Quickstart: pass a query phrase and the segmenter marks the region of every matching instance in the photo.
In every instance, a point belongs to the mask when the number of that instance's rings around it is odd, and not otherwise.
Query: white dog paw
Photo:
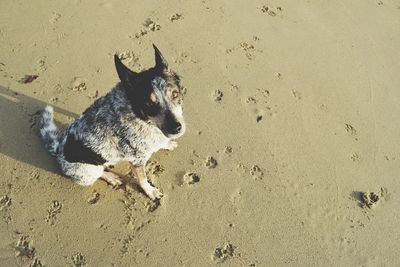
[[[163,195],[159,189],[149,184],[143,187],[142,187],[145,192],[148,196],[149,198],[153,200],[160,199]]]

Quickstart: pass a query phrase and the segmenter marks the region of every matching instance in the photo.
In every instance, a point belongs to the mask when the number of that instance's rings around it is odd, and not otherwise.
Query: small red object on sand
[[[40,76],[36,75],[25,75],[25,77],[20,80],[20,82],[25,84],[30,83],[37,79]]]

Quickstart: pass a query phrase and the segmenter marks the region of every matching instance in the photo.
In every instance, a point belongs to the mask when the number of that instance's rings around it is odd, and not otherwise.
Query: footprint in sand
[[[298,91],[293,89],[292,92],[293,97],[297,100],[301,100],[302,98],[302,94]]]
[[[345,126],[346,131],[351,135],[355,136],[357,134],[357,130],[351,125],[346,123]]]
[[[54,225],[56,221],[57,217],[57,215],[61,212],[62,206],[62,204],[58,201],[56,200],[52,202],[48,209],[48,214],[45,219],[45,221],[51,225]]]
[[[360,161],[360,157],[357,153],[353,153],[351,156],[351,160],[354,162],[356,162]]]
[[[221,247],[217,247],[212,255],[212,258],[214,262],[218,263],[222,263],[231,258],[235,256],[235,252],[236,248],[235,246],[229,243],[228,243]]]
[[[223,92],[219,90],[215,90],[212,95],[213,98],[215,102],[220,103],[222,100],[223,96]]]
[[[258,165],[253,165],[250,170],[250,173],[255,180],[260,180],[262,179],[264,174],[263,173],[261,169]]]
[[[387,197],[388,193],[386,188],[382,187],[379,191],[375,192],[359,192],[355,191],[352,193],[352,197],[357,200],[359,201],[359,205],[363,208],[367,208],[371,209]]]
[[[171,22],[172,22],[183,19],[184,18],[182,14],[178,13],[174,13],[176,14],[171,15],[169,18]]]
[[[144,36],[148,34],[148,31],[145,29],[141,29],[140,31],[132,35],[130,35],[127,37],[134,39],[139,39]]]
[[[253,44],[250,44],[246,42],[241,42],[240,45],[241,49],[245,52],[245,56],[250,60],[254,59],[254,54],[253,54],[255,50],[255,48]]]
[[[161,29],[161,25],[157,22],[150,18],[148,18],[143,24],[144,27],[145,25],[145,28],[140,30],[140,31],[132,35],[130,35],[127,37],[134,39],[139,39],[144,36],[148,34],[150,32],[155,32],[160,30]]]
[[[61,17],[61,14],[56,12],[53,12],[51,17],[50,19],[50,23],[54,24],[54,23],[58,22]]]
[[[36,70],[38,73],[46,71],[47,67],[46,68],[46,63],[44,58],[37,60],[37,66]]]
[[[260,9],[262,13],[268,14],[270,16],[275,17],[278,13],[282,12],[282,7],[279,7],[279,6],[274,9],[265,5],[263,5]]]
[[[9,195],[4,195],[4,196],[0,198],[0,211],[7,209],[11,206],[12,202],[11,197],[7,196]]]
[[[57,103],[59,100],[59,98],[57,97],[51,97],[48,101],[53,104]]]
[[[95,92],[90,92],[87,96],[91,99],[96,99],[99,95],[99,91],[97,90],[93,91]],[[58,101],[58,100],[56,97],[57,101]]]
[[[142,67],[140,63],[139,62],[139,57],[131,50],[125,50],[127,51],[119,52],[117,53],[118,57],[126,64],[131,67],[135,67],[140,69]]]
[[[148,162],[146,166],[146,173],[153,175],[151,176],[159,177],[165,170],[165,168],[160,164],[156,161],[151,160],[151,161]]]
[[[396,158],[394,156],[390,156],[386,155],[384,156],[385,160],[390,161],[394,161]]]
[[[161,25],[157,22],[150,18],[149,18],[142,24],[149,29],[151,31],[156,32],[154,31],[159,31],[161,29]]]
[[[257,103],[257,99],[254,97],[247,97],[245,101],[247,105],[248,104],[256,104]]]
[[[226,146],[224,149],[224,153],[226,154],[230,154],[234,151],[233,150],[231,146]]]
[[[211,156],[210,156],[208,157],[207,157],[205,162],[205,166],[209,169],[215,168],[218,164],[216,159]]]
[[[74,78],[71,83],[70,88],[72,91],[79,92],[83,91],[87,89],[86,80],[86,79],[79,77],[74,77]]]
[[[248,170],[248,169],[244,164],[240,163],[237,164],[237,168],[241,173],[245,174]]]
[[[86,257],[84,256],[79,252],[78,252],[72,256],[71,259],[74,267],[81,267],[87,264]]]
[[[161,203],[159,199],[155,201],[150,201],[145,204],[145,208],[146,208],[148,212],[153,212],[157,210],[161,205]]]
[[[357,132],[357,130],[351,125],[347,123],[345,125],[345,129],[347,133],[348,133],[352,136],[353,136],[356,141],[358,141]]]
[[[200,176],[197,174],[193,172],[188,172],[183,175],[183,183],[190,185],[192,185],[199,182],[200,180]]]
[[[97,203],[100,199],[100,193],[99,193],[95,191],[94,191],[91,197],[88,198],[87,202],[91,205],[93,205]]]

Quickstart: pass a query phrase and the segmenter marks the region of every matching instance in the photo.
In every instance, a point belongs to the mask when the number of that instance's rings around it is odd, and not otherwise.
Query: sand
[[[400,111],[400,2],[391,0],[319,1],[170,1],[163,3],[159,1],[15,1],[0,2],[0,266],[307,266],[400,266],[400,226],[398,212],[400,201],[400,126],[398,118]],[[55,160],[46,152],[38,134],[36,121],[40,112],[48,102],[54,106],[58,125],[67,125],[97,98],[105,94],[118,81],[112,57],[117,52],[132,69],[140,70],[154,66],[152,42],[158,46],[173,69],[181,75],[187,92],[184,101],[184,112],[188,130],[175,151],[161,151],[152,157],[152,162],[148,167],[151,179],[166,195],[159,203],[154,203],[134,187],[115,189],[100,180],[89,188],[74,184],[60,173]],[[127,167],[122,163],[119,170],[126,175]]]

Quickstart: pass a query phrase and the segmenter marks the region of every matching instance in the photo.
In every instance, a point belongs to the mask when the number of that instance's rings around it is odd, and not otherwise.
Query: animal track
[[[46,69],[45,63],[45,59],[41,59],[37,61],[37,63],[38,67],[36,68],[37,72],[42,72],[46,71],[47,67]]]
[[[122,254],[124,254],[128,252],[130,245],[134,240],[134,236],[132,235],[128,235],[127,237],[120,241],[122,241],[122,246],[121,250],[120,250]]]
[[[354,136],[355,134],[356,136],[357,132],[355,128],[351,125],[346,123],[345,126],[346,131],[350,134]]]
[[[186,184],[191,185],[196,183],[200,181],[200,176],[193,172],[188,172],[184,174],[183,178],[183,182]]]
[[[173,14],[173,15],[169,17],[170,21],[172,22],[183,19],[183,15],[179,13],[177,13]]]
[[[211,156],[207,157],[205,164],[206,167],[210,169],[213,168],[215,168],[218,164],[216,159]]]
[[[253,165],[250,170],[250,174],[252,175],[254,179],[259,180],[257,179],[262,179],[263,175],[263,173],[261,169],[258,165]]]
[[[88,97],[92,99],[96,99],[99,95],[99,94],[98,90],[95,91],[88,94]]]
[[[227,146],[224,148],[224,152],[227,154],[231,154],[233,151],[232,147],[231,146]]]
[[[161,25],[157,22],[156,23],[153,19],[149,18],[142,24],[149,29],[149,30],[154,32],[159,30],[161,29]]]
[[[241,42],[240,45],[241,49],[245,52],[245,56],[250,60],[252,60],[254,57],[253,53],[255,50],[255,49],[254,45],[250,44],[249,44],[246,42]]]
[[[12,202],[11,198],[8,196],[6,195],[0,198],[0,210],[1,212],[4,208],[4,210],[11,206]]]
[[[79,77],[75,77],[71,83],[71,90],[77,92],[83,91],[87,89],[86,80],[84,79]]]
[[[249,44],[246,42],[242,42],[241,41],[240,46],[245,52],[254,51],[255,47],[254,49],[254,45],[250,44]]]
[[[79,252],[78,252],[71,257],[72,262],[75,267],[81,267],[87,264],[87,262],[85,256],[84,256]]]
[[[382,187],[378,192],[353,192],[352,194],[353,198],[354,198],[359,201],[359,205],[363,208],[368,208],[370,209],[387,196],[387,189]]]
[[[87,201],[89,204],[93,205],[97,203],[99,201],[100,197],[100,193],[99,193],[95,191],[94,191],[92,195]]]
[[[133,35],[130,35],[129,38],[138,39],[148,34],[148,31],[145,29],[141,29],[141,30]]]
[[[155,161],[149,161],[146,166],[146,173],[151,174],[154,176],[160,176],[164,171],[165,170],[163,166],[157,162]]]
[[[272,8],[265,5],[263,5],[260,9],[262,13],[268,14],[270,16],[274,17],[279,13],[277,12],[282,12],[282,8],[280,7],[276,7],[276,11],[272,10]]]
[[[136,67],[141,68],[141,64],[137,63],[139,62],[139,58],[133,51],[129,50],[125,51],[117,53],[118,57],[125,63],[131,67]]]
[[[219,90],[215,90],[213,93],[213,95],[214,101],[220,103],[222,100],[223,96],[223,92]]]
[[[161,29],[161,25],[157,22],[150,18],[149,18],[142,24],[147,28],[143,29],[142,29],[138,32],[132,35],[129,35],[129,38],[135,39],[139,39],[149,33],[149,31],[153,32],[158,31]]]
[[[54,225],[56,221],[57,217],[57,215],[61,212],[62,206],[62,205],[59,201],[55,200],[55,202],[54,200],[50,206],[49,206],[48,210],[48,214],[45,220],[51,225]]]
[[[360,160],[360,156],[356,153],[353,153],[351,156],[352,161],[355,162],[359,161]]]
[[[146,207],[148,212],[153,212],[159,208],[161,204],[159,199],[158,199],[154,201],[150,201],[145,204]]]
[[[256,104],[257,103],[257,99],[254,97],[248,97],[248,99],[247,97],[245,101],[246,103],[247,104]]]
[[[212,256],[214,261],[217,263],[222,263],[231,258],[235,256],[235,252],[236,248],[235,246],[229,243],[228,243],[221,247],[216,248]]]
[[[61,18],[61,14],[54,12],[53,13],[53,14],[50,20],[51,23],[53,24],[57,22],[59,22],[57,21]]]
[[[295,90],[292,90],[292,94],[295,99],[300,100],[302,99],[302,95],[299,91]]]

